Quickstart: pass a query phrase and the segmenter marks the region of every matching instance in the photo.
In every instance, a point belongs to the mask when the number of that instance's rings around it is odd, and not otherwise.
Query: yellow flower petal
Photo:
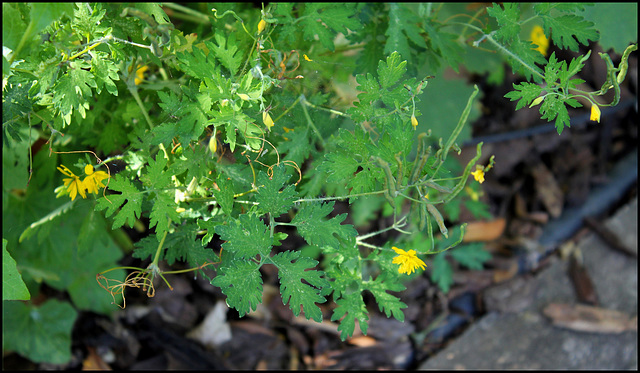
[[[91,164],[87,164],[84,169],[86,175],[92,175],[94,173],[94,169],[92,165]]]
[[[145,65],[136,70],[136,77],[134,81],[135,85],[137,85],[141,84],[144,80],[144,72],[148,70],[150,68],[149,67]]]
[[[312,62],[313,60],[309,58],[306,54],[303,54],[304,59],[309,62]]]
[[[476,171],[470,173],[474,176],[474,179],[480,183],[483,183],[484,181],[484,171],[482,166],[476,166]]]
[[[591,108],[590,120],[592,121],[596,121],[600,124],[601,112],[598,106],[594,104]]]
[[[403,273],[410,274],[414,272],[418,268],[425,269],[426,265],[421,259],[417,257],[415,250],[410,250],[407,252],[401,249],[394,247],[391,248],[399,255],[395,257],[392,262],[394,264],[398,264],[399,266],[398,272],[402,274]]]
[[[538,47],[534,49],[539,51],[542,55],[546,57],[548,52],[549,42],[547,38],[544,33],[544,29],[541,26],[537,25],[533,27],[530,35],[530,39],[532,43],[537,45]]]

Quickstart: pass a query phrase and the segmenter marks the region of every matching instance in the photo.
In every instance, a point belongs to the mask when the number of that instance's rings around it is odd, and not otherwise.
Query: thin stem
[[[208,16],[200,12],[184,6],[175,3],[171,3],[165,2],[167,3],[162,3],[162,5],[189,15],[191,17],[186,17],[182,14],[176,13],[172,16],[186,20],[197,22],[207,25],[212,23],[211,22]]]
[[[326,147],[324,140],[321,135],[319,131],[311,119],[307,109],[305,105],[301,105],[305,116],[307,120],[307,123],[312,129],[316,135],[323,149]],[[306,100],[302,95],[301,100],[307,101]]]
[[[150,266],[150,267],[154,266],[152,267],[158,268],[157,267],[162,249],[164,245],[165,240],[168,234],[168,230],[165,230],[165,231],[161,240],[159,244],[155,255],[153,261]],[[171,223],[171,218],[168,218],[168,225],[172,224]]]

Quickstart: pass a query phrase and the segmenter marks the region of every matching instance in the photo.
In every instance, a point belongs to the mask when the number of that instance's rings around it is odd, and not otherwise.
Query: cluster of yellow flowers
[[[86,192],[97,194],[99,188],[106,186],[101,182],[105,179],[109,178],[109,175],[103,171],[94,171],[94,167],[88,163],[84,169],[86,175],[85,179],[81,181],[79,176],[76,176],[73,172],[63,165],[57,168],[60,172],[69,177],[63,179],[64,185],[67,189],[66,191],[73,201],[78,194],[84,199],[86,198]]]

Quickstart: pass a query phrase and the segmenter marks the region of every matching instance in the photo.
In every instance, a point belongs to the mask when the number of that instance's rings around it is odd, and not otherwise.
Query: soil
[[[468,75],[469,81],[481,86],[484,96],[482,100],[483,116],[472,124],[473,138],[509,133],[525,134],[510,140],[485,139],[483,154],[495,155],[496,163],[483,184],[483,196],[496,220],[505,219],[497,238],[484,243],[493,256],[482,271],[455,267],[454,284],[449,294],[443,294],[429,279],[428,272],[406,285],[408,289],[398,295],[409,306],[405,311],[405,322],[401,323],[380,313],[373,299],[365,297],[370,313],[370,324],[366,337],[358,333],[346,342],[341,342],[335,324],[327,321],[320,324],[296,317],[283,305],[277,290],[277,274],[272,268],[264,267],[265,298],[258,311],[241,319],[233,308],[215,322],[215,315],[209,315],[217,307],[224,311],[224,295],[206,281],[186,274],[171,276],[173,291],[159,285],[154,298],[147,298],[142,291],[128,290],[126,309],[116,312],[112,318],[82,311],[74,326],[72,347],[73,360],[65,366],[37,365],[15,354],[3,357],[4,369],[90,368],[101,369],[412,369],[437,352],[487,310],[509,306],[498,304],[485,304],[482,295],[489,288],[516,276],[526,278],[526,274],[518,273],[519,249],[525,243],[538,240],[544,226],[560,215],[565,208],[582,204],[593,188],[607,181],[607,173],[615,163],[637,146],[637,52],[630,57],[629,75],[623,86],[620,105],[612,111],[603,110],[601,123],[588,122],[588,108],[575,109],[571,114],[572,125],[559,136],[551,124],[541,121],[537,108],[515,111],[515,103],[503,97],[518,80],[510,73],[501,86],[488,85],[484,76]],[[601,64],[587,65],[580,77],[592,88],[599,89],[604,72]],[[208,347],[187,336],[209,316],[213,321],[203,329],[212,341]],[[611,212],[635,196],[637,185],[611,208]],[[527,131],[542,125],[552,130],[540,134],[526,135]],[[331,318],[331,305],[324,304],[325,321]],[[470,213],[462,211],[462,220],[472,222]],[[128,258],[123,265],[145,265]],[[230,339],[220,344],[229,331]],[[559,59],[568,59],[569,55],[559,55]],[[545,265],[541,261],[534,271]]]

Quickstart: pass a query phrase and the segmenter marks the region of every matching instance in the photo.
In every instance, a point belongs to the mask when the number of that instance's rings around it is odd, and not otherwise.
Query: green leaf
[[[601,3],[596,3],[591,7],[587,7],[582,14],[587,19],[595,23],[595,29],[599,31],[600,35],[599,43],[605,51],[613,48],[614,52],[621,55],[629,44],[637,42],[638,38],[638,3],[621,3],[603,2]]]
[[[338,331],[340,331],[340,337],[343,341],[352,336],[355,328],[355,320],[358,320],[362,333],[366,335],[368,327],[368,313],[360,291],[359,292],[343,293],[341,298],[336,300],[337,307],[334,310],[330,321],[336,321],[340,319],[344,316],[338,327]]]
[[[29,85],[25,84],[16,85],[8,84],[3,91],[3,106],[2,111],[3,131],[4,145],[11,146],[10,139],[19,142],[23,141],[23,136],[21,129],[26,128],[28,124],[18,119],[32,111],[32,102],[29,98]]]
[[[190,76],[203,80],[208,79],[215,75],[219,75],[219,69],[216,65],[213,54],[205,55],[204,50],[195,46],[190,53],[186,52],[178,53],[176,54],[179,66],[183,72]],[[161,92],[158,91],[159,97]]]
[[[580,16],[572,14],[558,17],[542,16],[545,34],[549,35],[553,29],[552,37],[554,42],[559,48],[563,49],[567,48],[577,53],[579,45],[576,40],[581,44],[588,45],[590,40],[595,41],[599,39],[598,31],[593,28],[594,23],[585,20]]]
[[[165,253],[164,258],[169,265],[173,265],[177,259],[186,262],[192,267],[196,267],[208,262],[212,262],[216,260],[218,256],[211,249],[204,247],[202,241],[196,237],[197,231],[195,223],[189,223],[176,228],[175,232],[167,236],[165,243],[167,249]]]
[[[262,257],[268,257],[275,240],[270,237],[269,228],[255,215],[243,214],[237,219],[230,220],[228,225],[220,225],[215,228],[216,232],[220,235],[222,240],[227,241],[222,246],[225,251],[232,252],[237,258],[248,259],[252,259],[259,255]]]
[[[428,48],[423,36],[420,35],[422,31],[416,24],[421,21],[420,17],[405,6],[405,5],[393,3],[389,5],[389,24],[386,32],[387,40],[384,51],[387,55],[397,51],[405,59],[411,62],[411,48],[408,41],[411,40],[413,43],[422,48]]]
[[[106,197],[99,198],[95,208],[96,211],[107,210],[105,214],[107,217],[113,215],[120,206],[124,205],[115,217],[112,229],[116,229],[122,226],[128,221],[129,227],[133,227],[134,222],[140,217],[142,208],[143,194],[124,177],[118,174],[109,182],[109,189],[122,192],[120,195],[115,194],[111,194]]]
[[[529,105],[533,100],[540,96],[542,89],[539,85],[532,83],[524,82],[517,85],[513,84],[514,91],[509,92],[503,96],[506,98],[508,98],[512,101],[521,100],[517,103],[516,110],[518,110]]]
[[[321,247],[328,246],[334,248],[338,248],[340,244],[338,238],[349,240],[356,236],[357,232],[352,225],[340,225],[346,219],[347,214],[341,214],[331,219],[325,220],[324,218],[333,211],[334,201],[324,204],[312,202],[304,205],[292,220],[292,224],[296,226],[299,234],[311,245],[316,245]]]
[[[365,284],[365,289],[369,290],[374,296],[379,307],[380,311],[384,311],[387,317],[393,316],[396,320],[403,322],[404,320],[404,313],[401,309],[409,307],[405,303],[401,302],[399,298],[386,292],[389,291],[402,291],[406,289],[406,287],[400,283],[395,283],[391,280],[385,280],[385,276],[380,275],[376,279]]]
[[[3,272],[3,300],[29,300],[31,297],[29,292],[20,274],[17,269],[16,263],[9,253],[6,248],[8,240],[3,239],[3,266],[2,264]]]
[[[165,168],[167,163],[167,158],[164,157],[163,152],[156,153],[155,161],[151,158],[149,161],[149,166],[145,168],[146,173],[141,176],[140,178],[144,185],[150,188],[156,189],[160,189],[165,188],[169,186],[171,182],[171,175],[167,172],[165,172]]]
[[[278,274],[281,285],[280,289],[282,296],[283,304],[288,304],[295,316],[299,315],[302,307],[307,319],[312,318],[318,322],[322,322],[322,310],[314,303],[323,303],[327,300],[319,294],[320,290],[329,286],[329,282],[322,277],[323,273],[315,270],[307,270],[315,267],[318,263],[317,261],[307,257],[301,257],[300,252],[295,251],[285,251],[274,256],[270,259],[278,268]],[[305,280],[308,284],[300,281]]]
[[[114,81],[119,80],[118,69],[114,62],[108,59],[108,55],[106,53],[97,51],[99,52],[95,52],[95,56],[91,61],[91,71],[94,75],[97,86],[96,90],[98,94],[100,94],[104,86],[109,93],[115,96],[118,96],[118,91]]]
[[[85,69],[90,67],[87,62],[80,60],[70,62],[70,67],[66,74],[59,78],[54,88],[53,103],[54,107],[59,110],[66,123],[70,123],[72,113],[74,109],[80,113],[83,118],[86,116],[86,111],[90,109],[87,101],[92,95],[91,88],[97,87],[93,74]]]
[[[481,270],[483,267],[483,263],[490,259],[491,259],[491,254],[483,249],[481,244],[471,244],[467,245],[463,245],[449,251],[449,255],[454,259],[464,266],[470,269],[475,270]]]
[[[323,46],[331,51],[336,50],[333,42],[335,35],[339,32],[347,34],[348,30],[355,31],[359,30],[362,26],[357,17],[356,12],[356,5],[351,3],[327,4],[329,3],[306,3],[304,9],[304,14],[298,18],[299,24],[296,28],[298,32],[302,31],[304,40],[315,41],[316,35]]]
[[[487,12],[490,16],[495,18],[499,26],[496,34],[496,38],[504,42],[511,42],[520,32],[520,5],[515,3],[502,3],[504,9],[499,5],[494,2],[492,7],[487,8]]]
[[[230,71],[232,76],[236,75],[242,63],[242,53],[238,53],[238,47],[236,44],[236,37],[234,32],[227,36],[225,36],[220,33],[216,33],[215,36],[216,44],[209,42],[205,42],[205,44],[215,55],[222,65]]]
[[[13,350],[26,357],[30,360],[37,363],[44,362],[54,364],[65,364],[71,360],[71,332],[78,312],[68,303],[52,299],[37,307],[20,302],[12,301],[3,301],[3,350]]]
[[[570,127],[570,119],[565,103],[569,101],[564,101],[554,96],[548,95],[540,106],[539,112],[542,114],[541,119],[547,119],[549,122],[555,118],[555,126],[558,133],[560,135],[565,127]]]
[[[234,192],[232,183],[224,174],[220,173],[218,177],[216,182],[220,190],[213,189],[212,191],[214,196],[226,215],[230,216],[232,212],[234,203]]]
[[[281,189],[291,177],[285,173],[285,166],[281,164],[272,168],[274,174],[270,177],[265,173],[261,171],[258,176],[258,184],[256,200],[259,204],[259,210],[265,213],[271,213],[274,218],[278,217],[282,214],[290,210],[298,195],[293,184],[287,186]]]
[[[455,72],[458,72],[458,66],[463,60],[463,54],[465,51],[458,41],[458,36],[454,34],[444,32],[431,21],[430,21],[425,24],[425,29],[429,36],[432,49],[452,67]]]
[[[258,305],[262,300],[262,280],[259,268],[259,264],[252,261],[240,260],[235,260],[227,267],[221,267],[218,275],[210,282],[215,286],[220,287],[222,292],[227,296],[227,304],[239,312],[240,317],[251,311],[255,311]]]
[[[174,200],[173,193],[169,192],[156,192],[153,201],[153,205],[149,217],[150,219],[149,228],[155,227],[156,237],[160,243],[165,232],[169,230],[171,222],[180,222],[181,218],[179,214],[175,211],[177,206]]]
[[[380,60],[378,68],[378,74],[381,88],[387,90],[396,84],[402,77],[406,73],[406,69],[407,61],[401,61],[402,58],[400,54],[394,51],[386,60],[386,64],[381,61]]]
[[[433,257],[431,277],[431,280],[438,285],[438,286],[444,293],[448,293],[450,287],[453,283],[453,271],[451,266],[446,259],[447,252],[444,252],[437,254]]]

